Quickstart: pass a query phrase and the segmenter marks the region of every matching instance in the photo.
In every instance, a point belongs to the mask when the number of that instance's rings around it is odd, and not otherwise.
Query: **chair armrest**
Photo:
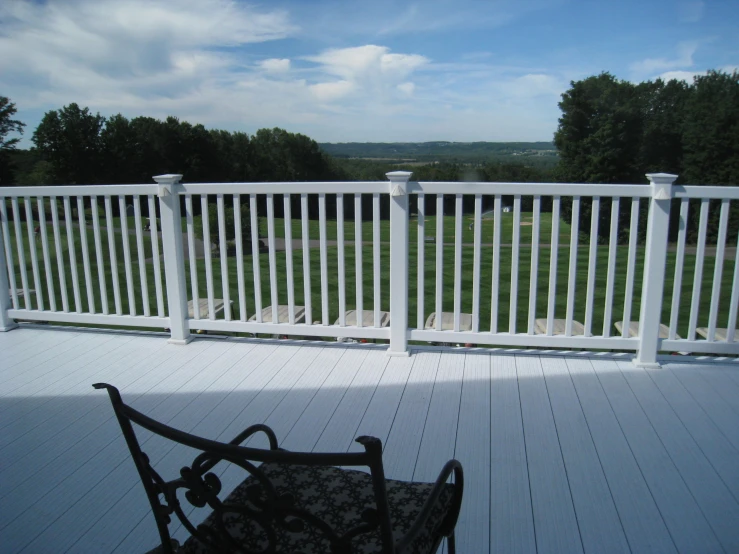
[[[452,459],[445,464],[436,481],[419,514],[406,534],[397,541],[395,545],[397,552],[402,552],[422,531],[431,514],[435,504],[438,500],[449,477],[454,473],[454,495],[449,512],[440,527],[441,534],[447,536],[456,524],[461,505],[464,483],[463,470],[461,464],[456,460]]]
[[[261,431],[266,435],[269,441],[270,450],[278,450],[278,442],[275,434],[271,428],[263,424],[255,424],[247,428],[228,443],[229,444],[237,446],[256,433]],[[205,472],[209,471],[222,460],[218,459],[205,462],[202,467],[202,471]]]
[[[256,424],[249,427],[243,431],[233,439],[231,440],[229,444],[238,445],[254,434],[261,431],[266,435],[269,441],[270,450],[274,450],[278,449],[278,442],[275,434],[270,427],[263,424]]]

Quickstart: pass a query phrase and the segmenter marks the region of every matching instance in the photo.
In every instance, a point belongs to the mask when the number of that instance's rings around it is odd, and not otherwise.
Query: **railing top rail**
[[[277,194],[298,194],[305,193],[309,194],[364,193],[389,193],[388,181],[358,181],[332,182],[265,182],[255,183],[251,182],[231,183],[195,183],[179,184],[175,186],[174,191],[181,194],[266,194],[272,193]]]
[[[76,196],[96,196],[119,195],[140,195],[157,194],[159,185],[154,183],[150,184],[129,184],[107,185],[52,185],[38,186],[0,187],[0,197],[34,197],[38,196],[51,197]]]
[[[484,182],[422,182],[412,181],[407,184],[407,192],[411,194],[452,194],[521,195],[601,197],[652,197],[652,186],[648,184],[606,184],[550,183]],[[191,183],[174,185],[173,192],[177,194],[288,194],[389,193],[388,181],[346,181],[342,182],[268,182],[212,183]],[[58,197],[73,196],[137,195],[158,194],[159,184],[147,184],[83,185],[59,185],[0,187],[0,197],[10,198],[32,196]],[[678,185],[672,186],[672,197],[680,198],[739,199],[739,186]]]
[[[739,199],[739,186],[719,186],[675,185],[672,190],[674,198],[698,198],[721,199]]]

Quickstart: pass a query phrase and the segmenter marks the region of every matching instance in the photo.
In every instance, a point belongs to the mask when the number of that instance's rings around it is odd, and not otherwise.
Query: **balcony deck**
[[[680,357],[656,370],[636,369],[626,357],[580,353],[565,355],[478,349],[420,349],[407,358],[390,358],[380,347],[332,343],[201,338],[184,347],[167,344],[163,336],[25,326],[0,336],[0,543],[4,552],[144,552],[158,543],[154,522],[106,395],[89,385],[100,380],[116,384],[131,404],[154,418],[207,437],[229,439],[249,424],[265,422],[274,429],[283,446],[292,450],[347,451],[356,435],[372,434],[384,441],[387,476],[400,479],[433,480],[447,458],[457,457],[467,473],[465,499],[457,532],[459,552],[739,552],[739,365],[737,359],[721,362]],[[176,471],[191,455],[150,439],[143,446],[155,464]],[[227,489],[237,477],[227,471],[223,477]]]

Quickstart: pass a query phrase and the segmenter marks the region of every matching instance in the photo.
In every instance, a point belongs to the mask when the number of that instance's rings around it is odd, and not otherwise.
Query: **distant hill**
[[[382,161],[444,161],[481,162],[522,157],[557,157],[557,152],[552,142],[458,142],[437,141],[433,142],[409,143],[318,143],[327,154],[339,158],[368,159]]]

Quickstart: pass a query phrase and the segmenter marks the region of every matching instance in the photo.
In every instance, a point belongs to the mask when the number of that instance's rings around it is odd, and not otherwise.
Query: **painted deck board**
[[[602,387],[591,361],[586,359],[571,359],[567,358],[566,362],[579,402],[584,414],[617,510],[632,552],[676,552],[676,547],[656,503]]]
[[[516,369],[516,360],[514,356],[491,355],[490,407],[490,441],[489,445],[490,467],[490,522],[491,552],[535,552],[537,547],[532,507],[528,464],[520,399],[519,384]]]
[[[627,440],[679,551],[692,552],[722,552],[723,548],[699,506],[649,420],[619,369],[617,362],[602,360],[598,360],[597,364],[600,370],[597,374]]]
[[[567,474],[555,425],[539,358],[532,356],[517,356],[516,362],[529,476],[534,523],[538,552],[582,552],[583,548]]]
[[[567,368],[566,360],[555,357],[542,358],[541,363],[557,432],[579,525],[580,534],[585,552],[603,549],[612,552],[626,552],[630,551],[617,511],[584,415]]]
[[[643,369],[638,368],[630,363],[618,363],[623,375],[632,391],[690,492],[726,551],[739,551],[739,505],[734,497],[696,442],[684,426],[662,394]]]
[[[164,335],[80,331],[28,325],[0,336],[0,543],[7,552],[141,552],[156,546],[158,538],[147,502],[106,395],[89,387],[93,381],[108,381],[120,387],[125,400],[148,415],[199,435],[227,441],[250,424],[263,421],[274,428],[282,445],[292,450],[357,451],[356,436],[369,433],[384,441],[387,477],[433,481],[446,459],[457,457],[465,467],[466,490],[456,538],[459,552],[608,552],[733,551],[739,548],[734,523],[739,516],[739,412],[733,392],[737,384],[734,364],[703,361],[671,363],[658,370],[640,370],[610,357],[547,356],[479,349],[421,349],[406,358],[389,358],[378,346],[294,341],[265,341],[201,338],[184,347],[167,344]],[[170,476],[194,456],[188,448],[170,445],[142,430],[139,435],[156,468]],[[219,469],[226,492],[243,477],[238,471]],[[173,525],[174,536],[184,538],[183,529]],[[190,512],[196,522],[206,514]]]

